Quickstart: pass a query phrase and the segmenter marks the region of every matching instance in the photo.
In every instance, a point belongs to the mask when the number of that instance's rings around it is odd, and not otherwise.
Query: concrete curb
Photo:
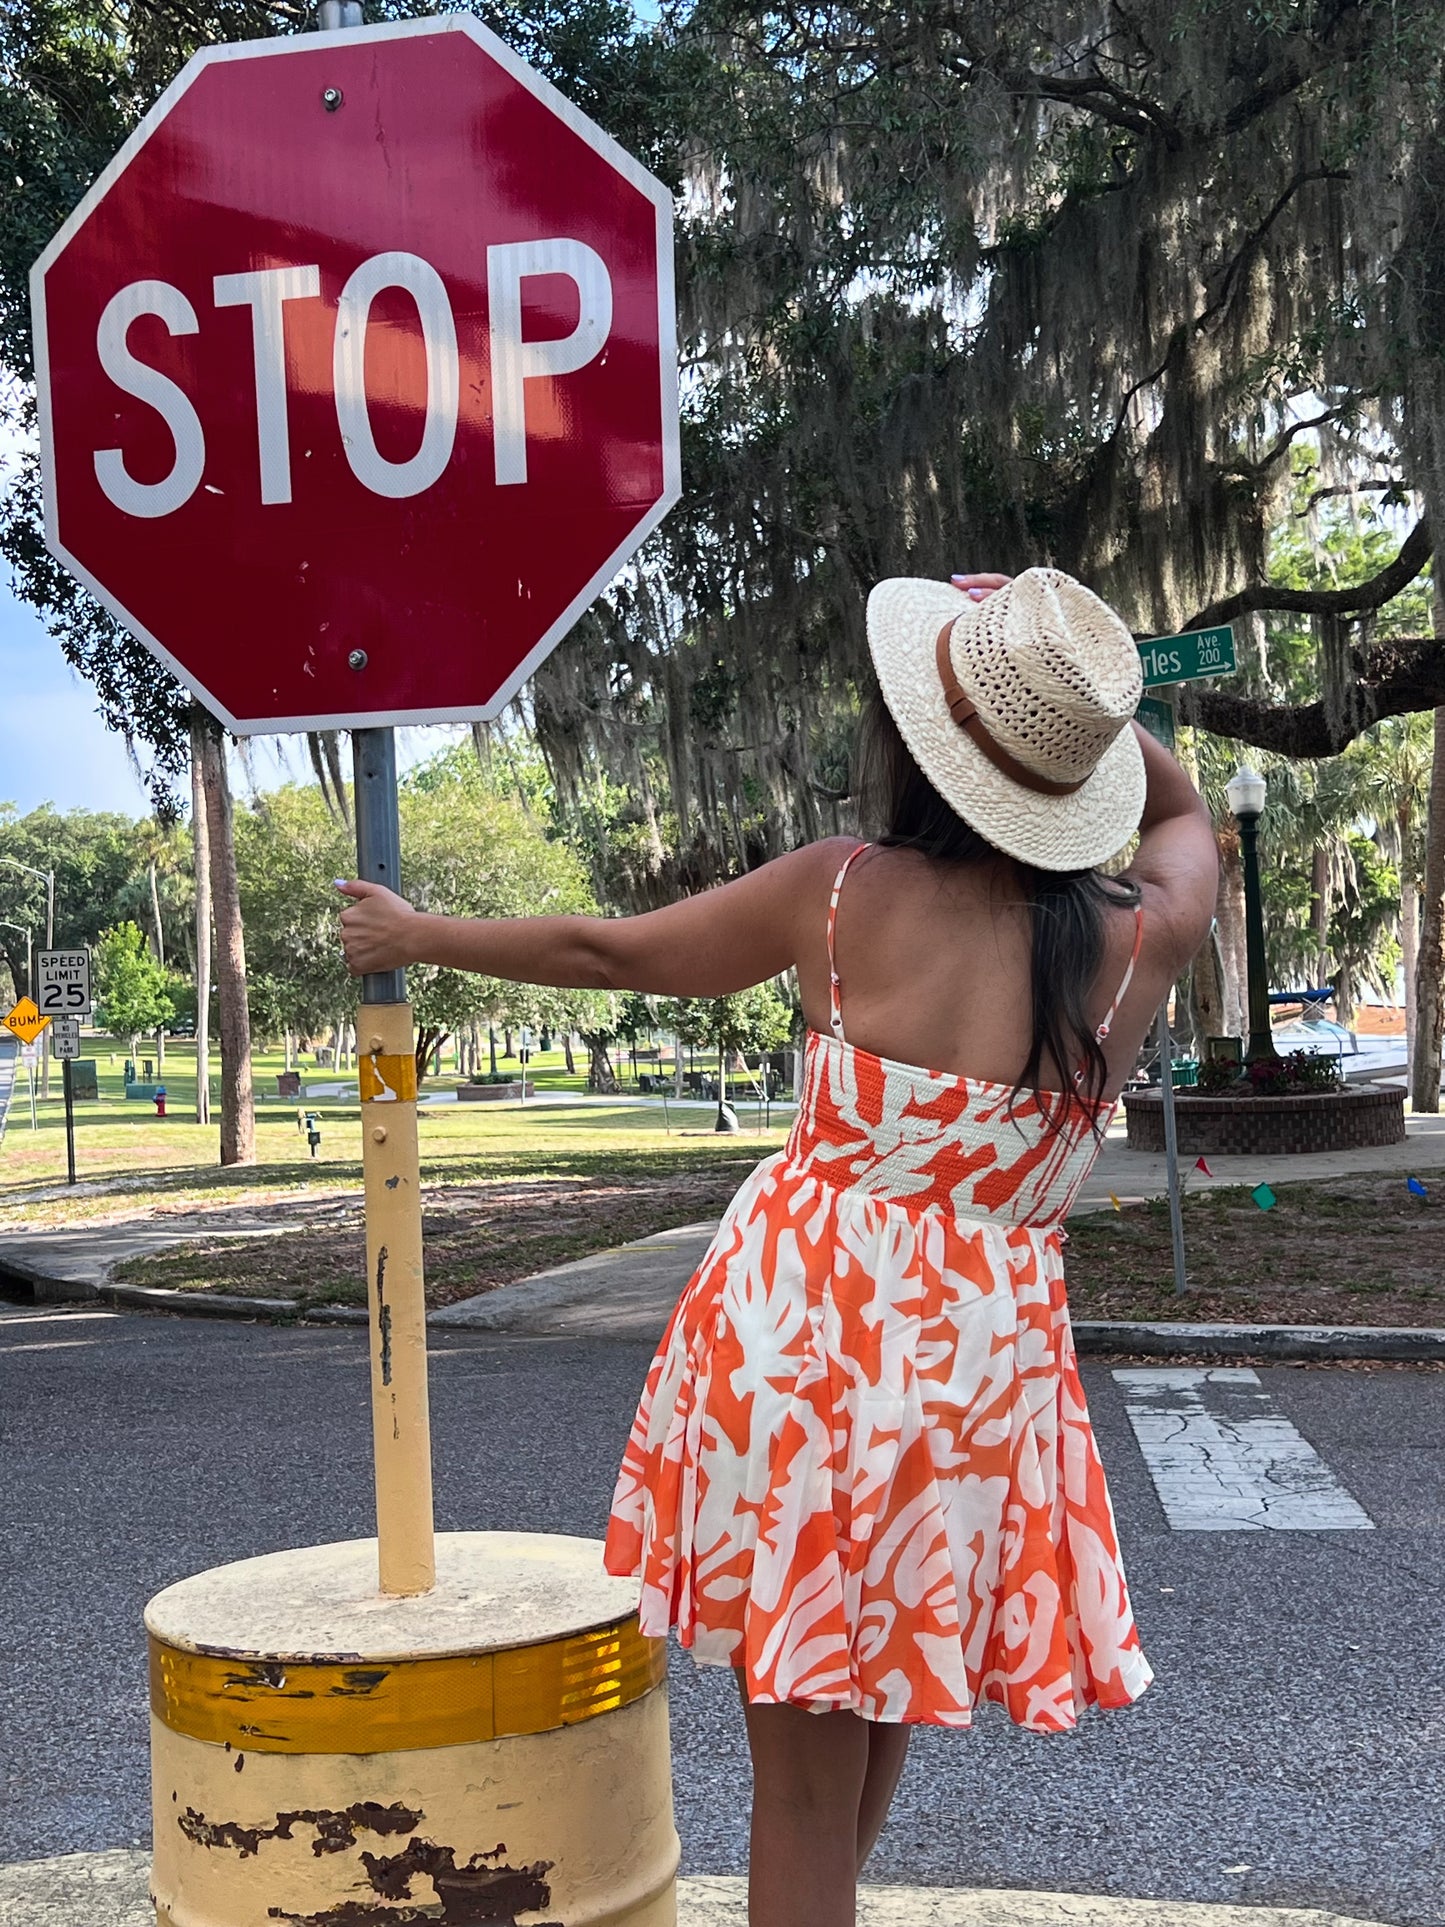
[[[1353,1359],[1389,1362],[1429,1362],[1445,1360],[1445,1328],[1322,1327],[1256,1324],[1106,1321],[1077,1321],[1073,1326],[1076,1349],[1081,1355],[1123,1353],[1174,1358],[1201,1356],[1292,1361]]]
[[[879,1885],[859,1889],[859,1927],[1375,1927],[1372,1923],[1312,1909],[1002,1890]],[[149,1853],[139,1848],[57,1856],[0,1868],[0,1927],[154,1927],[154,1910],[148,1901]],[[738,1876],[694,1876],[678,1879],[678,1927],[745,1927],[747,1883]]]
[[[1445,1328],[1324,1327],[1254,1324],[1118,1321],[1076,1321],[1072,1330],[1079,1355],[1153,1356],[1178,1359],[1198,1357],[1277,1360],[1283,1362],[1358,1360],[1385,1362],[1445,1362]],[[299,1311],[290,1300],[192,1292],[108,1283],[86,1288],[86,1297],[122,1308],[183,1316],[256,1322],[365,1327],[369,1314],[359,1306],[322,1306]],[[433,1311],[427,1322],[441,1331],[459,1328]]]
[[[95,1288],[96,1298],[122,1308],[152,1311],[184,1316],[278,1323],[303,1323],[366,1326],[369,1313],[360,1306],[321,1306],[299,1311],[292,1300],[180,1291],[166,1288],[104,1283]]]

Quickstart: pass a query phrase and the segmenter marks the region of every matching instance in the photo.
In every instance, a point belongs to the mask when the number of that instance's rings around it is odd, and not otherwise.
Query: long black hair
[[[1085,1003],[1103,957],[1105,911],[1138,904],[1137,886],[1092,870],[1062,873],[1044,870],[1013,860],[1031,911],[1031,1038],[1029,1052],[1014,1088],[1014,1097],[1033,1094],[1052,1131],[1063,1127],[1071,1093],[1044,1090],[1041,1073],[1046,1058],[1068,1084],[1072,1069],[1083,1066],[1076,1094],[1087,1101],[1101,1099],[1107,1080],[1107,1063]],[[873,839],[883,847],[912,849],[943,863],[973,864],[997,861],[1001,853],[960,817],[932,785],[911,754],[876,688],[864,708],[855,751],[854,792]]]

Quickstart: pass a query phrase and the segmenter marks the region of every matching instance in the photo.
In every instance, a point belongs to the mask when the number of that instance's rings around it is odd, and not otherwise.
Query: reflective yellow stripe
[[[363,1103],[416,1101],[418,1092],[415,1058],[411,1054],[397,1055],[375,1052],[362,1054],[359,1059],[360,1098]]]
[[[610,1628],[494,1653],[347,1664],[228,1659],[184,1651],[150,1638],[151,1706],[159,1721],[178,1733],[244,1751],[302,1754],[370,1754],[457,1745],[569,1726],[630,1704],[658,1686],[665,1674],[665,1641],[642,1637],[635,1616]]]

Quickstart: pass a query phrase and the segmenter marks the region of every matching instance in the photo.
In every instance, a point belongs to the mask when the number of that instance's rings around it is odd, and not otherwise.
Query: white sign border
[[[48,549],[125,628],[137,637],[232,733],[239,736],[493,720],[506,709],[526,681],[652,533],[681,496],[681,476],[672,201],[667,189],[635,158],[474,16],[460,14],[425,17],[357,29],[289,35],[204,48],[194,55],[102,171],[35,262],[30,279],[41,454],[45,536]],[[659,499],[555,621],[494,698],[481,708],[359,712],[251,719],[235,717],[63,546],[54,489],[54,450],[44,277],[72,238],[202,71],[215,63],[447,33],[463,33],[580,136],[653,204],[656,212],[660,393],[664,481]]]
[[[48,1014],[53,1022],[57,1016],[75,1017],[78,1021],[82,1016],[90,1016],[93,1011],[93,960],[89,946],[78,946],[68,950],[50,950],[37,952],[35,958],[35,989],[42,992],[47,982],[46,966],[49,959],[56,956],[84,956],[86,1001],[82,1009]],[[47,1015],[37,996],[36,1001],[42,1015]]]

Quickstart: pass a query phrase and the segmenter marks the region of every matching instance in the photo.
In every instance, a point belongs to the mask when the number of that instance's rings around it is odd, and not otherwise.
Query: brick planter
[[[521,1080],[497,1084],[463,1084],[458,1087],[457,1096],[459,1102],[484,1102],[523,1099],[524,1092]],[[535,1094],[535,1086],[529,1081],[525,1087],[525,1096],[529,1097]]]
[[[1281,1155],[1361,1149],[1402,1143],[1406,1138],[1403,1089],[1348,1089],[1331,1093],[1276,1097],[1203,1096],[1176,1091],[1175,1102],[1179,1152],[1192,1156],[1216,1154]],[[1128,1146],[1135,1151],[1164,1152],[1163,1100],[1159,1090],[1124,1093]]]

